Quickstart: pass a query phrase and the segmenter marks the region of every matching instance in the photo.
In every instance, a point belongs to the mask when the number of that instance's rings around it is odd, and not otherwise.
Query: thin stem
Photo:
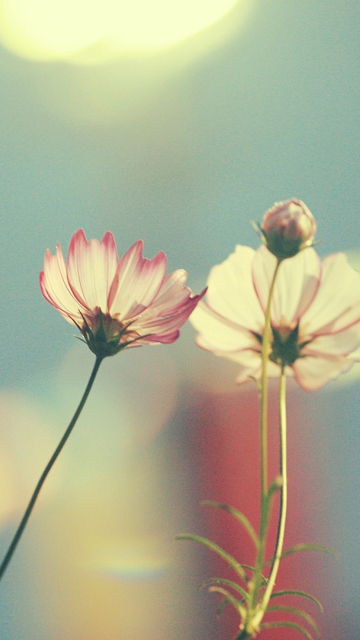
[[[252,591],[251,604],[249,611],[249,621],[251,626],[251,618],[256,606],[259,591],[264,560],[267,527],[268,523],[269,510],[268,489],[268,440],[267,433],[268,429],[267,422],[268,400],[268,384],[267,367],[271,343],[271,308],[276,279],[281,262],[278,259],[274,272],[269,291],[265,315],[265,323],[262,341],[262,369],[260,399],[260,462],[261,484],[261,511],[260,524],[259,547],[256,562],[256,570],[254,576],[254,582]]]
[[[274,559],[266,588],[263,595],[258,616],[256,622],[259,624],[265,612],[274,587],[278,571],[283,548],[287,508],[287,451],[286,406],[286,376],[284,372],[284,367],[282,367],[280,379],[279,404],[280,430],[280,471],[282,482],[280,490],[280,511]]]
[[[275,269],[269,292],[265,317],[265,323],[262,342],[262,366],[261,389],[261,404],[260,413],[261,435],[261,479],[262,501],[267,495],[268,488],[267,479],[267,471],[268,467],[267,456],[267,419],[268,397],[268,386],[267,367],[270,349],[271,331],[271,307],[276,279],[278,271],[281,261],[278,259]]]
[[[90,392],[103,357],[97,357],[89,380],[79,405],[63,436],[44,470],[38,482],[16,532],[0,566],[0,580],[1,580],[14,553],[18,543],[27,524],[29,518],[42,487],[51,469],[59,455],[70,435],[84,406]]]

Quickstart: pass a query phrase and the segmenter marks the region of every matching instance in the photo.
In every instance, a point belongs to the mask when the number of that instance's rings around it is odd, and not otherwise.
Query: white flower
[[[280,263],[271,308],[271,352],[269,356],[268,371],[269,376],[278,376],[283,365],[288,375],[293,375],[300,386],[307,390],[316,390],[349,369],[360,356],[354,352],[360,344],[360,274],[350,267],[344,254],[333,254],[321,261],[314,249],[308,248]],[[261,347],[269,289],[277,260],[264,245],[256,251],[246,246],[237,246],[234,252],[221,264],[214,267],[209,274],[207,299],[200,302],[190,317],[190,321],[199,333],[196,340],[198,346],[239,363],[240,372],[236,382],[243,383],[250,377],[261,379]]]

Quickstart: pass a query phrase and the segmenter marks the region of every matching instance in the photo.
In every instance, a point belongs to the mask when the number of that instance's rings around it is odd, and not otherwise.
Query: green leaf
[[[282,488],[283,484],[283,480],[281,476],[277,476],[274,481],[273,481],[269,487],[267,495],[267,500],[271,499],[276,492],[277,491]]]
[[[306,612],[301,609],[289,606],[276,605],[276,606],[267,606],[267,612],[275,611],[279,611],[291,613],[300,617],[301,617],[307,621],[309,625],[313,628],[317,636],[321,635],[320,634],[319,628],[317,624],[313,618]]]
[[[248,599],[249,595],[241,586],[234,582],[230,580],[223,578],[213,578],[203,582],[200,587],[201,588],[205,588],[209,586],[209,585],[218,584],[223,584],[231,587],[238,592],[242,596],[244,600]]]
[[[227,598],[225,598],[220,604],[217,610],[216,614],[217,618],[220,618],[225,607],[229,602]]]
[[[238,574],[243,580],[247,582],[248,578],[245,572],[240,563],[238,563],[236,559],[228,553],[215,543],[206,538],[199,536],[191,534],[178,534],[174,539],[183,540],[188,540],[198,542],[202,544],[217,554],[222,558],[227,561],[230,565]]]
[[[283,558],[299,551],[317,551],[329,554],[334,556],[339,555],[337,551],[331,548],[321,545],[314,544],[300,543],[282,553],[281,558]]]
[[[281,476],[277,476],[271,484],[265,497],[264,504],[264,521],[267,525],[270,514],[272,503],[273,498],[276,492],[281,489],[283,484],[283,480]]]
[[[241,512],[234,507],[213,501],[202,501],[201,504],[206,506],[210,506],[215,508],[219,508],[225,510],[235,517],[244,527],[252,539],[257,550],[260,544],[259,539],[253,527],[247,517]]]
[[[247,564],[240,563],[243,568],[248,570],[254,573],[256,572],[256,568]],[[268,579],[262,574],[260,574],[260,576],[262,580],[262,584],[265,585],[268,583]]]
[[[322,605],[319,600],[310,594],[304,591],[298,590],[280,590],[282,591],[273,592],[270,597],[272,598],[284,596],[289,595],[294,595],[307,598],[308,599],[315,603],[321,612],[322,614],[324,610]]]
[[[274,622],[264,623],[260,625],[261,630],[262,629],[266,629],[283,627],[292,628],[298,631],[308,640],[313,640],[313,637],[306,629],[299,625],[295,623],[286,621],[282,621],[280,622]]]
[[[221,587],[216,586],[212,586],[209,588],[209,592],[216,592],[221,594],[225,596],[227,601],[227,603],[232,604],[236,610],[240,615],[242,620],[244,619],[246,615],[246,611],[245,607],[243,607],[241,602],[236,599],[230,592],[225,589]]]
[[[289,549],[284,551],[281,556],[281,560],[288,556],[301,551],[316,551],[326,553],[334,556],[338,555],[337,551],[331,548],[325,546],[314,544],[301,543]],[[266,561],[266,565],[270,564],[274,561],[274,557]]]

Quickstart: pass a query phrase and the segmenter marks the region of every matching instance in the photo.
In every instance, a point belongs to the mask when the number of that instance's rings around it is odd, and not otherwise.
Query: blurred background
[[[237,244],[259,245],[249,220],[258,221],[273,202],[295,196],[305,201],[318,220],[318,252],[347,251],[356,265],[359,248],[360,6],[356,0],[301,0],[166,0],[86,0],[0,0],[1,251],[0,496],[0,553],[4,553],[37,480],[80,400],[93,364],[93,355],[73,336],[75,332],[41,296],[37,282],[45,250],[60,242],[65,252],[73,231],[82,226],[90,239],[112,230],[121,255],[133,242],[143,237],[147,258],[164,249],[171,270],[181,267],[189,272],[189,284],[197,293],[204,287],[210,267],[224,260]],[[5,640],[233,640],[238,622],[230,610],[216,621],[217,596],[197,589],[201,581],[229,570],[193,543],[173,542],[175,533],[188,532],[211,536],[244,561],[254,561],[247,539],[228,515],[198,505],[203,498],[233,504],[258,523],[257,393],[252,385],[235,386],[236,366],[195,348],[192,326],[186,325],[177,344],[130,350],[104,362],[87,405],[38,502],[26,532],[0,588],[1,639]],[[313,395],[291,387],[289,394],[290,502],[287,547],[305,540],[338,548],[339,558],[307,554],[285,560],[277,586],[310,590],[326,607],[322,617],[310,602],[307,610],[316,617],[327,640],[354,640],[359,630],[359,439],[359,378],[357,369]],[[300,635],[264,630],[264,640],[295,639]],[[276,464],[276,404],[271,436]]]

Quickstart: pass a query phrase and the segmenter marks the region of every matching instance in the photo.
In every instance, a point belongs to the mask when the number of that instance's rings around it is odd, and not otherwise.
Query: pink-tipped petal
[[[151,334],[147,336],[142,340],[139,340],[140,343],[145,344],[170,344],[174,342],[179,338],[180,334],[180,330],[176,330],[169,333],[161,334]]]
[[[198,296],[189,296],[187,301],[173,314],[162,316],[148,314],[151,308],[140,315],[133,326],[142,335],[148,334],[153,336],[164,337],[168,334],[171,334],[175,331],[179,330],[186,321],[205,292],[205,290]]]
[[[111,305],[110,314],[120,314],[123,319],[134,317],[150,305],[158,293],[164,280],[167,261],[164,253],[160,252],[151,260],[144,258],[142,254],[143,249],[143,245],[142,241],[138,241],[127,251],[120,261],[118,267],[116,275],[110,293]]]
[[[72,317],[77,321],[81,321],[81,314],[78,312],[86,312],[87,308],[79,303],[74,297],[67,279],[66,268],[62,252],[60,245],[57,245],[56,254],[53,256],[48,249],[46,252],[44,262],[44,270],[40,275],[40,288],[44,297],[70,322]]]
[[[187,272],[182,269],[178,269],[164,278],[163,282],[155,298],[145,312],[145,316],[148,311],[150,315],[160,315],[158,316],[169,315],[175,313],[183,307],[191,296],[191,290],[184,284],[187,277]]]
[[[68,279],[75,297],[85,306],[93,310],[97,307],[106,313],[108,296],[111,285],[115,276],[118,262],[115,242],[111,233],[107,232],[101,242],[95,239],[93,239],[88,242],[82,229],[79,229],[73,236],[70,242],[67,263],[67,271]]]

